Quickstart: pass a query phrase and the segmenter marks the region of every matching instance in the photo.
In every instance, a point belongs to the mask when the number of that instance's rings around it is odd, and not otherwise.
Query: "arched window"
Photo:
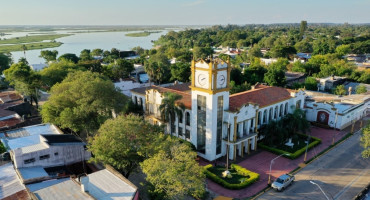
[[[278,117],[278,106],[275,107],[275,113],[274,111],[275,115],[274,113],[274,119],[277,119]]]
[[[263,124],[267,122],[267,110],[264,110],[263,117]]]
[[[190,126],[190,113],[188,112],[186,112],[186,125],[189,126]]]
[[[137,106],[138,104],[138,100],[136,95],[134,98],[134,102]]]
[[[282,116],[284,111],[284,107],[282,103],[280,106],[279,118],[280,117]]]
[[[269,121],[272,120],[273,116],[273,108],[270,108],[269,115]]]
[[[140,106],[144,105],[143,104],[143,98],[140,98]]]
[[[183,113],[184,112],[180,111],[180,115],[178,117],[179,123],[183,123]]]
[[[286,103],[285,106],[285,110],[284,114],[287,115],[288,113],[288,103]]]

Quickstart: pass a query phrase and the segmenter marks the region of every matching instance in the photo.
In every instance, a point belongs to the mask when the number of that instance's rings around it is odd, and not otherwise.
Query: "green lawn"
[[[303,137],[298,137],[298,140],[294,141],[294,143],[293,147],[288,146],[284,144],[277,146],[271,146],[274,148],[280,149],[288,152],[293,153],[302,148],[306,147],[307,144],[305,143],[307,140],[307,138]],[[311,138],[310,143],[313,142],[313,138],[312,140]]]
[[[48,48],[58,47],[62,45],[64,43],[58,42],[39,42],[35,43],[25,44],[27,48],[27,50],[41,49]],[[15,45],[0,45],[0,53],[4,53],[16,51],[23,51],[22,46],[24,45],[22,44],[17,44]]]
[[[73,34],[53,34],[51,35],[36,35],[20,37],[7,39],[5,40],[0,40],[0,45],[3,44],[15,44],[28,43],[41,42],[45,40],[54,40],[59,38],[69,36]]]
[[[249,176],[245,176],[238,174],[236,170],[228,168],[232,176],[232,178],[224,178],[223,179],[222,174],[225,170],[225,167],[221,166],[217,166],[215,167],[208,168],[208,170],[224,180],[225,181],[231,184],[238,184],[244,181],[244,180],[249,178]]]

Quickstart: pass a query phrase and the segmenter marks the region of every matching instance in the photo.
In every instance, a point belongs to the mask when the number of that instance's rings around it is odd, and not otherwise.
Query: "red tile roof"
[[[0,121],[0,128],[7,127],[5,126],[10,127],[11,127],[16,125],[22,122],[21,121],[21,120],[17,118],[13,117],[14,118],[11,118]]]
[[[257,85],[254,90],[250,90],[243,92],[230,95],[229,104],[229,110],[234,112],[235,111],[236,111],[245,104],[250,103],[258,104],[260,108],[291,98],[290,91],[284,88],[278,87],[274,87],[262,85]]]

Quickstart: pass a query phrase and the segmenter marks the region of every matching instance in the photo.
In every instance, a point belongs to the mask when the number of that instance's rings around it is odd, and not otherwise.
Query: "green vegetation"
[[[360,94],[368,92],[367,91],[367,89],[365,85],[360,85],[356,87],[356,94]]]
[[[206,176],[213,181],[221,185],[226,188],[236,190],[244,188],[250,185],[255,182],[259,179],[259,174],[248,170],[240,166],[235,164],[231,164],[229,171],[231,172],[231,178],[226,178],[228,177],[223,178],[222,173],[223,172],[225,171],[225,167],[216,166],[214,167],[210,164],[206,166],[204,166],[205,170]]]
[[[27,50],[41,49],[48,48],[58,47],[62,45],[64,43],[58,42],[37,42],[35,43],[24,44],[10,45],[1,45],[0,48],[0,53],[5,53],[17,51],[23,51],[25,50],[21,47],[25,46]]]
[[[51,41],[59,38],[69,36],[73,34],[54,34],[52,35],[37,35],[20,37],[12,38],[4,40],[0,40],[0,44],[13,44],[30,43],[38,43],[46,40],[50,40]]]
[[[369,158],[370,156],[370,124],[367,125],[367,126],[363,128],[362,132],[361,141],[361,145],[364,149],[362,153],[362,157],[365,158]]]
[[[152,33],[150,32],[145,31],[143,32],[129,33],[125,34],[125,36],[132,37],[145,37],[150,35]]]
[[[286,157],[290,159],[296,159],[306,151],[306,145],[308,145],[304,142],[307,141],[308,135],[298,134],[298,138],[300,138],[294,144],[293,148],[289,147],[285,145],[284,144],[271,146],[271,145],[268,146],[261,142],[258,143],[258,147],[259,147],[275,154],[279,155],[284,154],[289,154],[283,156]],[[311,141],[308,146],[308,150],[320,144],[321,140],[320,139],[315,137],[311,137]]]
[[[2,142],[0,142],[0,154],[4,153],[6,150],[6,149]]]

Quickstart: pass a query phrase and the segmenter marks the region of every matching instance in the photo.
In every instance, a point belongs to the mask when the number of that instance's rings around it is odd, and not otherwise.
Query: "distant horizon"
[[[220,25],[235,24],[239,25],[252,24],[264,24],[297,23],[303,20],[313,23],[334,23],[365,24],[370,23],[369,0],[314,0],[298,2],[294,0],[250,0],[246,1],[236,0],[230,0],[226,2],[222,0],[141,0],[137,1],[107,0],[103,2],[99,0],[80,1],[68,0],[58,0],[54,1],[42,0],[27,1],[27,0],[2,1],[0,16],[0,25],[68,25],[93,26],[106,24],[131,26],[136,25],[182,25],[186,26],[193,25],[201,26],[212,25]]]

